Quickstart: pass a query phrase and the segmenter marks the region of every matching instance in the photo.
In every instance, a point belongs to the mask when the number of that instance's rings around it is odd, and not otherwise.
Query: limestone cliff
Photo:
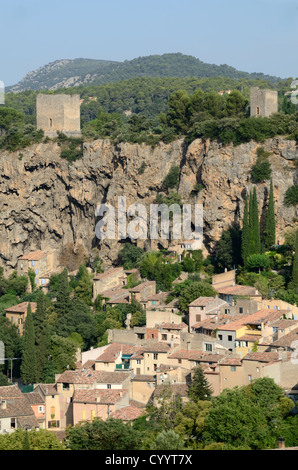
[[[169,144],[161,144],[154,148],[143,145],[125,143],[113,146],[107,139],[84,143],[84,158],[72,163],[60,158],[60,147],[53,141],[32,146],[20,152],[10,153],[2,151],[0,155],[0,198],[1,206],[0,229],[0,262],[8,272],[16,266],[17,258],[24,252],[39,249],[51,249],[60,250],[62,244],[69,242],[82,243],[88,253],[95,245],[100,247],[100,254],[107,266],[115,259],[120,245],[118,241],[104,240],[100,244],[95,235],[95,208],[104,201],[117,207],[118,196],[126,196],[128,204],[140,202],[149,207],[160,191],[164,179],[173,164],[180,166],[179,193],[184,203],[202,203],[204,211],[204,244],[206,251],[211,252],[224,229],[234,222],[240,222],[243,216],[244,196],[252,186],[250,176],[251,168],[256,160],[256,150],[259,144],[252,142],[235,147],[222,147],[218,144],[196,140],[188,148],[181,139]],[[285,191],[297,177],[297,167],[293,164],[298,155],[295,142],[275,137],[261,145],[272,154],[270,158],[274,188],[278,240],[282,240],[285,229],[295,225],[298,215],[297,207],[287,208],[283,203]],[[266,204],[269,182],[256,185],[261,214]],[[195,183],[200,183],[203,188],[199,193],[192,193]],[[139,173],[141,165],[145,171]]]

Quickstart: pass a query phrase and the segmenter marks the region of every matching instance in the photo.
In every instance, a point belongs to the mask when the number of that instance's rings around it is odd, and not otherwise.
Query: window
[[[53,123],[52,118],[49,119],[50,123],[50,129],[52,127]]]
[[[161,336],[162,340],[167,340],[167,334],[162,334]]]
[[[111,389],[111,384],[107,384],[107,389]]]
[[[205,350],[208,351],[212,351],[212,344],[207,344],[209,343],[205,344]]]
[[[82,409],[84,410],[81,410],[81,417],[83,420],[86,419],[86,410]]]
[[[219,341],[220,340],[222,340],[222,335],[220,333],[218,336]]]
[[[278,327],[274,327],[272,328],[274,333],[277,333],[278,331]]]
[[[136,363],[139,364],[141,364],[141,360],[139,359],[137,359]]]
[[[156,353],[153,354],[153,359],[156,360],[158,359],[158,354]]]
[[[252,380],[252,376],[250,375],[248,375],[248,380],[251,381]]]
[[[91,410],[91,419],[94,419],[95,417],[95,410]]]
[[[62,390],[69,390],[70,386],[69,387],[69,383],[63,383],[62,386]]]
[[[15,418],[11,418],[11,428],[15,428],[16,426],[16,419]]]
[[[196,322],[200,322],[201,320],[201,315],[196,315]]]
[[[225,314],[230,314],[230,309],[225,309]]]
[[[32,267],[33,266],[35,266],[35,261],[33,259],[31,262]]]
[[[260,108],[258,107],[256,107],[256,114],[257,116],[260,115]]]
[[[228,335],[228,341],[232,341],[233,340],[232,335]]]
[[[156,301],[154,300],[155,301],[151,301],[152,306],[153,305],[156,305]]]
[[[236,371],[236,366],[231,366],[231,371]]]
[[[44,411],[44,407],[41,405],[42,406],[38,406],[38,411],[39,413],[43,413]]]
[[[239,307],[239,313],[242,314],[243,312],[243,307]]]

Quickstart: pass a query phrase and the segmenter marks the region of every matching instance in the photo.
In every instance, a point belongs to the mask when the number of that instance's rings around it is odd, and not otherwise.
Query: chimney
[[[281,449],[285,449],[285,439],[282,437],[281,436],[278,440],[278,448]]]
[[[190,351],[190,341],[188,341],[187,344],[187,351]]]
[[[7,404],[6,400],[1,400],[1,409],[6,409],[7,408]]]

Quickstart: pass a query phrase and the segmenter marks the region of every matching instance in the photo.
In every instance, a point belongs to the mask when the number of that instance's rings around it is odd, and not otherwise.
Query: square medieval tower
[[[277,91],[272,90],[268,89],[261,89],[257,87],[252,87],[250,91],[250,116],[258,116],[267,117],[273,114],[278,112],[278,96]]]
[[[57,94],[37,94],[36,103],[37,128],[43,130],[46,136],[53,137],[57,135],[57,130],[69,136],[81,136],[80,117],[80,96],[77,94],[73,95]]]

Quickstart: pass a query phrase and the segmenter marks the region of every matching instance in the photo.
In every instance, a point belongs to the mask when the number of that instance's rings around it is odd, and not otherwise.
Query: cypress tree
[[[35,337],[35,333],[30,301],[27,308],[27,315],[25,324],[24,343],[24,347],[22,357],[22,361],[20,370],[22,379],[25,384],[30,384],[36,382],[36,354]]]
[[[276,231],[275,222],[274,197],[273,192],[273,187],[272,178],[270,182],[270,186],[269,199],[268,206],[265,218],[265,224],[264,237],[265,247],[268,249],[274,245],[275,245],[276,236],[275,229]]]
[[[295,250],[293,262],[292,279],[292,284],[295,291],[298,291],[298,230],[296,231],[295,246]]]
[[[64,269],[60,275],[60,279],[59,290],[58,289],[55,305],[55,309],[57,313],[58,317],[58,318],[64,315],[69,310],[71,306],[70,295],[70,290],[68,278],[68,274],[66,269]]]
[[[33,316],[35,328],[36,347],[37,367],[37,381],[42,381],[42,376],[43,378],[45,368],[48,360],[48,352],[50,343],[48,330],[48,326],[46,320],[46,299],[42,291],[37,298],[37,305],[36,310]]]
[[[241,236],[241,253],[242,257],[243,265],[246,266],[247,258],[249,254],[249,212],[248,205],[249,205],[248,201],[248,197],[246,197],[245,200],[244,211],[243,220],[243,224]]]
[[[254,187],[253,192],[250,193],[249,214],[249,255],[255,254],[259,254],[261,251],[260,227],[257,196],[256,191],[256,187]]]

